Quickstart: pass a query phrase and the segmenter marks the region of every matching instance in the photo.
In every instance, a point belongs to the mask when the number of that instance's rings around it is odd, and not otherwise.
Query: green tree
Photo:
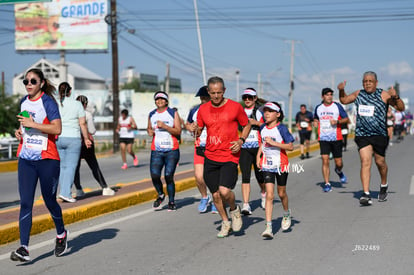
[[[134,78],[132,81],[124,84],[121,89],[125,90],[129,90],[133,89],[136,92],[142,92],[141,89],[140,84],[140,80],[138,78]]]
[[[18,119],[17,121],[16,115],[19,113],[20,109],[20,96],[6,96],[0,95],[0,133],[9,133],[13,136],[14,136],[14,132],[19,126]]]

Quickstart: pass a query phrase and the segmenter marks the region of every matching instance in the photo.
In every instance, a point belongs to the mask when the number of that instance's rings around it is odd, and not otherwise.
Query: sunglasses
[[[246,95],[242,96],[243,101],[244,100],[248,100],[247,99],[251,101],[252,101],[254,97],[250,95]]]
[[[32,78],[31,80],[30,78],[30,82],[32,85],[36,85],[38,83],[37,80]],[[29,80],[28,79],[24,79],[23,82],[23,83],[26,87],[29,83]]]

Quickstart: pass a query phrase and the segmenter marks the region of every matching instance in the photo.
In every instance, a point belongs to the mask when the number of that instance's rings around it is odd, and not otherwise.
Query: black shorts
[[[299,132],[300,142],[300,144],[305,144],[303,143],[307,140],[310,140],[311,135],[311,131],[306,131],[302,132]]]
[[[341,140],[337,141],[319,141],[320,145],[320,154],[323,155],[329,155],[331,152],[333,156],[335,158],[341,158],[342,156],[342,151],[343,141]]]
[[[255,173],[256,181],[257,179],[258,183],[263,183],[263,175],[262,173],[257,166],[256,162],[257,152],[258,152],[258,148],[242,148],[241,151],[240,155],[239,164],[242,175],[242,183],[250,183],[251,174],[252,166],[253,165]]]
[[[277,180],[277,185],[280,186],[286,186],[287,184],[288,172],[284,172],[280,173],[270,172],[264,171],[263,174],[265,182],[266,183],[271,183],[275,184],[275,180]]]
[[[386,136],[356,136],[354,140],[358,147],[358,150],[370,145],[373,147],[373,151],[377,154],[385,157],[386,147],[387,149],[389,138]]]
[[[236,163],[232,162],[218,162],[210,160],[207,158],[205,158],[204,165],[204,178],[206,185],[211,193],[216,193],[221,185],[230,189],[234,189],[237,182],[238,176],[238,168]]]
[[[119,143],[132,144],[134,143],[134,138],[120,138],[119,141]]]

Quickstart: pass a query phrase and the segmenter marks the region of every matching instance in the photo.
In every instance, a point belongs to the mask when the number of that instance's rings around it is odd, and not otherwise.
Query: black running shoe
[[[161,205],[165,198],[165,195],[160,195],[162,196],[158,196],[158,198],[154,201],[153,206],[154,209],[160,209],[161,207]]]
[[[18,261],[25,262],[30,261],[29,252],[22,246],[15,251],[11,252],[10,259],[14,261]]]
[[[69,231],[65,230],[65,236],[62,238],[56,238],[55,253],[56,257],[60,257],[61,256],[67,252],[67,242],[68,232]]]
[[[176,211],[177,209],[176,204],[173,202],[169,202],[168,205],[168,211]]]
[[[305,155],[301,154],[300,159],[303,160],[305,159]]]
[[[378,200],[379,202],[383,202],[387,200],[387,196],[388,194],[387,189],[388,191],[388,186],[384,187],[380,187],[380,191],[378,195]]]
[[[368,206],[372,204],[372,200],[370,195],[368,193],[368,195],[364,193],[363,193],[361,197],[360,198],[360,204],[366,206]]]

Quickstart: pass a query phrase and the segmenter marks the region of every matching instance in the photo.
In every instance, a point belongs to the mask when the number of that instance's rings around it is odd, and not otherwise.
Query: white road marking
[[[410,195],[414,195],[414,174],[411,178],[410,190],[409,193]]]
[[[88,227],[82,230],[77,231],[73,232],[69,230],[69,240],[77,237],[82,234],[98,230],[99,229],[110,226],[114,224],[119,224],[124,221],[132,219],[154,212],[154,209],[150,208],[150,209],[145,210],[114,220],[95,225],[95,226]],[[43,247],[52,245],[55,243],[55,239],[51,239],[53,240],[49,240],[45,241],[32,245],[29,246],[30,252]],[[10,251],[9,253],[1,255],[0,256],[0,260],[10,259]],[[198,194],[188,198],[180,200],[182,202],[193,199],[194,198],[198,198],[201,196]]]

